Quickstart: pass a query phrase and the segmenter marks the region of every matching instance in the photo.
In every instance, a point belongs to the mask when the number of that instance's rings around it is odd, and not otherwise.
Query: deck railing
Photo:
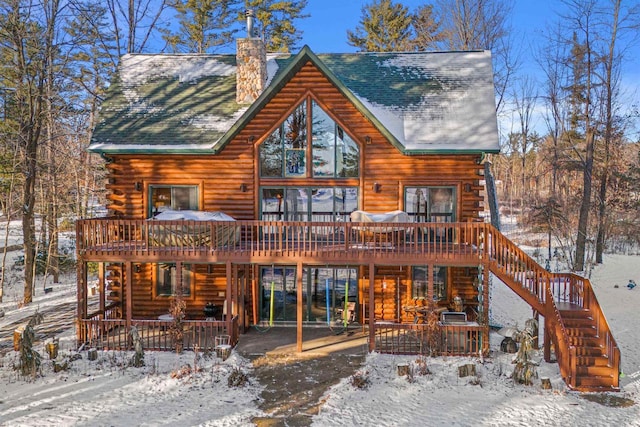
[[[596,336],[605,338],[605,354],[614,372],[619,372],[620,360],[620,351],[593,290],[589,280],[573,273],[551,273],[543,268],[527,254],[493,227],[487,224],[483,244],[487,245],[483,252],[488,252],[491,271],[508,285],[535,309],[544,315],[552,333],[551,338],[554,343],[555,353],[563,378],[574,387],[577,376],[577,354],[576,347],[570,344],[566,328],[558,304],[564,304],[574,309],[584,309],[589,311],[595,322]],[[618,385],[616,375],[614,387]]]
[[[242,254],[249,256],[315,255],[321,254],[325,257],[343,258],[345,254],[353,256],[372,257],[415,254],[431,254],[440,256],[444,259],[454,253],[458,256],[478,257],[478,243],[485,232],[485,223],[365,223],[341,222],[223,221],[201,221],[185,220],[175,221],[102,218],[98,219],[78,220],[77,225],[77,248],[80,256],[170,256],[196,257],[212,256],[236,258]]]
[[[87,319],[79,319],[83,340],[87,346],[107,350],[133,350],[133,342],[125,319],[102,318],[95,314]],[[203,320],[183,320],[183,336],[182,345],[184,349],[191,350],[197,348],[201,351],[215,351],[215,337],[221,335],[229,335],[231,344],[236,345],[238,338],[238,319],[236,315],[231,322],[231,330],[227,321]],[[175,350],[176,346],[171,330],[173,322],[162,320],[132,319],[131,326],[135,327],[142,342],[143,350]]]
[[[431,328],[426,324],[407,324],[388,322],[378,322],[374,323],[375,331],[375,350],[382,353],[398,354],[435,355],[452,355],[460,356],[479,355],[483,350],[483,344],[482,340],[484,327],[477,324],[442,324],[435,328]]]

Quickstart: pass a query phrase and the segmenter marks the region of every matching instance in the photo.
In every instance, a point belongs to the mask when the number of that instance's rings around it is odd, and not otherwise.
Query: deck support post
[[[430,302],[434,301],[434,265],[430,263],[427,266],[427,301],[431,301]]]
[[[258,300],[259,300],[258,296],[260,293],[257,277],[258,275],[257,271],[258,267],[252,264],[250,268],[251,273],[252,305],[252,316],[253,324],[257,325],[259,321],[258,314]]]
[[[232,266],[231,261],[226,261],[225,265],[226,271],[226,285],[225,302],[227,310],[226,311],[225,323],[226,323],[227,334],[231,336],[235,343],[236,338],[232,329],[233,307],[232,300],[232,282],[233,278],[232,271]]]
[[[544,310],[544,316],[543,351],[543,356],[546,363],[551,362],[551,338],[554,331],[551,329],[556,327],[554,325],[557,321],[554,311],[553,304],[553,294],[551,290],[549,275],[544,278],[544,286],[546,290],[546,296]]]
[[[543,353],[545,362],[550,363],[551,361],[551,332],[549,322],[547,321],[548,317],[545,317],[544,332]]]
[[[125,263],[126,272],[125,273],[126,277],[125,284],[126,313],[125,322],[127,334],[131,330],[132,320],[132,275],[133,269],[131,260]]]
[[[99,300],[100,320],[104,320],[104,315],[106,303],[105,284],[105,272],[106,262],[98,262],[98,286]]]
[[[78,345],[80,345],[87,339],[86,334],[86,330],[84,326],[80,321],[87,318],[87,274],[86,261],[79,260],[77,264],[77,311],[78,315],[77,336]]]
[[[489,286],[490,268],[489,263],[487,257],[484,257],[485,261],[482,265],[482,276],[483,284],[482,288],[483,298],[483,329],[482,336],[483,334],[482,347],[483,353],[489,354],[490,348],[489,325]]]
[[[296,276],[297,298],[297,314],[297,332],[296,349],[299,354],[303,351],[303,267],[302,262],[298,261],[296,268]]]
[[[375,278],[375,264],[370,262],[369,267],[369,352],[375,351],[375,284],[374,286]]]

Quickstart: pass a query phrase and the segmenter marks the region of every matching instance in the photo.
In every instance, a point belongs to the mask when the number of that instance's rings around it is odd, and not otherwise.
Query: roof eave
[[[412,149],[410,150],[404,150],[403,154],[411,156],[412,155],[421,155],[442,154],[440,155],[457,154],[481,155],[490,154],[499,154],[500,149],[422,149],[418,150]]]
[[[188,148],[176,146],[175,148],[168,148],[165,146],[161,148],[155,148],[152,146],[144,148],[138,148],[128,147],[130,148],[125,147],[111,148],[102,148],[98,147],[92,148],[90,147],[87,149],[89,152],[107,155],[148,154],[169,154],[192,155],[215,154],[215,152],[210,146],[199,148]]]

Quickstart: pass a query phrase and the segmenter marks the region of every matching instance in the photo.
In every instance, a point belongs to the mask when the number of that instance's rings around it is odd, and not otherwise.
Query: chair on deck
[[[355,322],[356,318],[356,303],[354,302],[348,302],[347,307],[347,319],[348,323]],[[340,319],[344,319],[344,307],[337,309],[337,318]]]
[[[215,347],[216,355],[224,361],[229,357],[231,351],[230,336],[225,334],[223,335],[219,335],[215,336]]]

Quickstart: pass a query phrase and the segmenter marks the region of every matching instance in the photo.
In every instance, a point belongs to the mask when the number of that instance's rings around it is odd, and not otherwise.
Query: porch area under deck
[[[134,325],[141,328],[144,348],[164,349],[170,347],[168,336],[170,323],[154,319],[135,319],[131,314],[133,287],[131,280],[134,262],[216,262],[225,264],[227,280],[226,306],[239,307],[237,299],[239,294],[233,283],[235,263],[270,264],[294,264],[298,273],[307,265],[341,265],[360,266],[368,270],[367,295],[362,295],[361,303],[364,307],[361,319],[369,335],[368,342],[370,350],[398,353],[423,353],[427,332],[423,325],[416,325],[397,317],[392,328],[376,314],[376,297],[375,290],[377,265],[399,266],[415,264],[425,265],[478,266],[482,256],[485,223],[386,223],[246,221],[198,221],[126,220],[105,218],[79,221],[77,227],[79,268],[79,296],[78,311],[80,315],[78,339],[82,342],[94,342],[107,348],[123,348],[131,341],[122,333]],[[104,262],[121,262],[125,271],[125,301],[115,310],[103,300],[97,313],[88,314],[86,307],[86,265],[90,260],[101,264],[101,286],[104,293]],[[238,334],[249,326],[238,319],[245,319],[244,313],[234,313],[233,321],[208,322],[199,320],[185,321],[185,349],[196,344],[205,349],[217,334],[231,334],[233,343],[237,342]],[[454,325],[442,329],[467,328],[461,332],[444,334],[440,339],[444,354],[477,354],[488,340],[483,338],[482,328]],[[297,328],[298,332],[297,350],[302,351],[302,304],[298,304]],[[468,340],[453,347],[447,336],[455,337],[470,336]]]

